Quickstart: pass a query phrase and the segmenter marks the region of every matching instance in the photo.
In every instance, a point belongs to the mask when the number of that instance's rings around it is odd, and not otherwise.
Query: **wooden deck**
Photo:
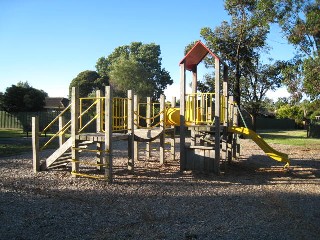
[[[76,136],[77,140],[86,141],[100,142],[104,142],[105,140],[105,133],[83,133]],[[129,135],[125,133],[113,133],[112,136],[112,140],[114,141],[123,140],[127,140]]]

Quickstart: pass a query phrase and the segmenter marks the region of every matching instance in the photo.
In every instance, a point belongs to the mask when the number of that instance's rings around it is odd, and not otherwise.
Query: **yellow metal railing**
[[[128,98],[120,98],[117,97],[113,98],[113,109],[112,107],[113,115],[113,131],[123,131],[128,130]]]
[[[79,105],[79,133],[85,131],[83,130],[88,129],[88,126],[94,123],[97,119],[101,117],[100,122],[100,129],[103,133],[105,130],[104,125],[105,101],[105,97],[88,97],[84,98],[80,98]],[[124,131],[128,130],[128,98],[118,98],[116,97],[112,99],[113,103],[112,112],[113,119],[112,120],[112,131]],[[64,134],[71,126],[71,120],[70,120],[45,143],[41,149],[42,150],[50,144],[55,138]],[[42,134],[44,133],[58,121],[59,117],[64,115],[71,108],[71,104],[63,111],[52,121],[48,124],[41,133]],[[100,104],[100,113],[97,109],[97,104]]]
[[[80,98],[80,104],[79,109],[80,107],[79,118],[79,132],[83,132],[84,130],[85,129],[99,117],[99,113],[97,111],[97,104],[101,103],[101,112],[102,110],[104,105],[105,97],[87,97],[85,98]],[[85,117],[90,118],[86,120]],[[90,104],[90,102],[91,102],[93,103]],[[89,103],[85,103],[88,102],[89,102]]]
[[[186,105],[185,120],[187,124],[192,125],[200,125],[204,124],[206,125],[210,125],[214,124],[215,114],[215,93],[192,93],[190,94],[186,94]],[[227,101],[226,97],[222,95],[220,98],[220,123],[224,123],[228,117],[227,114],[227,110],[228,106],[226,105]]]
[[[199,125],[200,124],[213,124],[214,120],[214,100],[215,94],[213,93],[194,93],[190,94],[186,94],[186,108],[185,119],[186,123]]]

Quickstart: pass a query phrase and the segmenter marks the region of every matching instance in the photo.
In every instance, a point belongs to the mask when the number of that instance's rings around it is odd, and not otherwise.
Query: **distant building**
[[[48,111],[61,111],[65,109],[69,104],[70,103],[69,99],[61,97],[46,97],[45,100],[45,104],[44,109]]]

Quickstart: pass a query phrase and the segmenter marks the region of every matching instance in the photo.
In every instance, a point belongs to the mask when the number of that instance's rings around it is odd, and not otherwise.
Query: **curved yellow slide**
[[[288,166],[290,162],[287,154],[279,152],[274,149],[263,140],[261,136],[260,136],[255,132],[254,131],[244,127],[240,127],[234,126],[233,127],[229,127],[229,132],[232,132],[238,134],[242,134],[251,138],[267,155],[273,159],[280,162],[285,162],[286,164],[286,166]]]

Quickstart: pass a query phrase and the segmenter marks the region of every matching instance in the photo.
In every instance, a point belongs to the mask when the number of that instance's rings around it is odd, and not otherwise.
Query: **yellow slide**
[[[279,152],[274,149],[263,140],[261,136],[260,136],[255,132],[254,131],[244,127],[240,127],[232,126],[234,127],[229,127],[229,132],[232,132],[238,134],[242,134],[251,138],[267,155],[273,159],[280,162],[285,162],[287,167],[288,166],[290,162],[287,154]]]

